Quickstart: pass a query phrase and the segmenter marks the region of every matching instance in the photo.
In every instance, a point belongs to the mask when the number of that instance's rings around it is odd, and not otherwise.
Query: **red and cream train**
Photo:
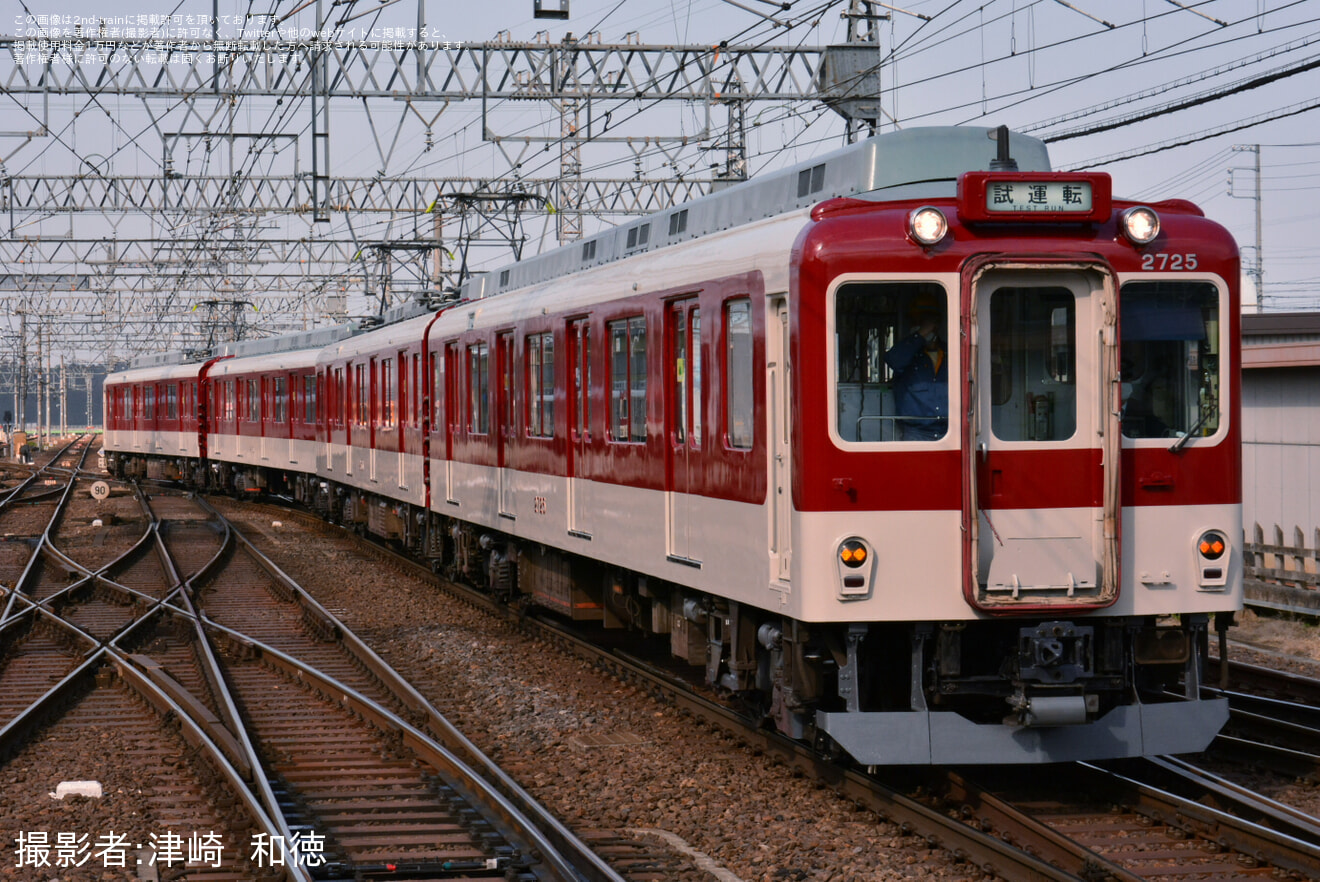
[[[340,521],[396,541],[510,599],[662,638],[715,685],[744,695],[784,732],[842,750],[864,764],[1047,762],[1201,750],[1228,717],[1223,699],[1202,698],[1199,681],[1212,622],[1224,629],[1241,603],[1238,249],[1229,234],[1185,200],[1139,205],[1114,199],[1107,174],[1051,172],[1043,143],[1001,130],[933,127],[888,134],[473,279],[449,303],[398,311],[374,327],[344,327],[226,347],[202,357],[155,356],[106,380],[106,451],[116,474],[174,479],[220,491],[287,493]],[[919,393],[934,411],[911,413],[912,380],[895,354],[910,349],[929,362]]]

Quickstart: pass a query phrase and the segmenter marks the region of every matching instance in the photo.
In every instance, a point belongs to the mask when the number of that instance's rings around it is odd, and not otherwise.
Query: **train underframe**
[[[204,490],[246,497],[269,493],[290,497],[332,521],[397,545],[450,577],[481,586],[506,603],[539,606],[573,620],[643,634],[678,661],[703,669],[707,684],[740,699],[745,707],[781,732],[867,764],[1010,762],[1032,763],[1203,750],[1227,718],[1226,701],[1201,698],[1201,676],[1208,653],[1211,615],[1195,614],[1172,617],[1018,617],[976,621],[807,623],[565,552],[309,475],[221,463],[119,457],[109,460],[118,477],[176,480]],[[1232,625],[1232,614],[1218,614],[1213,625],[1222,632]]]

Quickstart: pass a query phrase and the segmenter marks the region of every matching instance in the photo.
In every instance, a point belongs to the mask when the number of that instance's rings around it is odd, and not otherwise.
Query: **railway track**
[[[578,838],[562,828],[338,621],[212,511],[185,497],[157,492],[143,510],[137,542],[118,541],[89,566],[74,560],[78,537],[47,528],[37,551],[46,557],[12,599],[16,611],[0,623],[0,757],[28,756],[40,743],[69,744],[87,736],[77,728],[94,717],[150,762],[168,756],[172,791],[157,779],[129,818],[164,818],[210,835],[225,857],[215,866],[196,864],[197,878],[368,878],[381,875],[559,878],[665,878],[665,860],[647,843],[601,831],[582,835],[602,856],[546,859]],[[1080,764],[1051,770],[1047,787],[1036,789],[1002,770],[933,770],[917,780],[895,769],[872,775],[845,769],[793,743],[745,726],[740,716],[641,660],[593,647],[554,624],[516,615],[459,585],[449,589],[682,710],[692,720],[730,732],[760,754],[820,783],[990,874],[1009,879],[1138,879],[1192,872],[1203,878],[1320,877],[1320,839],[1312,819],[1231,789],[1173,761],[1099,768]],[[294,866],[264,864],[250,848],[256,842],[298,847],[286,856]],[[178,805],[212,806],[213,814],[165,814],[158,794],[177,791]],[[146,830],[139,821],[135,837],[154,847],[172,826]],[[373,545],[371,555],[417,574],[417,566]],[[112,731],[128,718],[150,730]],[[1084,800],[1061,802],[1059,792],[1087,794]]]
[[[1266,770],[1276,775],[1320,783],[1320,681],[1292,673],[1231,660],[1227,668],[1230,688],[1209,690],[1229,697],[1230,721],[1207,753],[1221,759]],[[1219,663],[1216,658],[1210,672],[1217,682]]]
[[[122,786],[71,815],[98,829],[51,829],[47,794],[9,792],[19,868],[49,866],[57,836],[92,843],[86,850],[66,846],[63,859],[131,867],[140,848],[169,872],[195,878],[368,878],[384,874],[414,878],[546,880],[619,880],[623,878],[506,780],[504,793],[487,783],[499,769],[474,773],[460,755],[480,755],[361,642],[228,527],[218,515],[190,499],[163,494],[141,502],[145,528],[139,538],[85,566],[69,556],[78,544],[77,532],[57,529],[75,483],[71,471],[0,624],[0,731],[0,759],[27,764],[5,782],[8,789],[41,777],[40,788],[53,789],[54,766],[89,770],[110,782],[137,781],[130,799]],[[78,759],[67,748],[91,737],[115,749]],[[177,846],[192,835],[198,860],[188,863]]]
[[[81,466],[92,449],[92,439],[88,436],[79,436],[52,453],[51,462],[68,462],[69,468],[57,470],[48,465],[39,468],[14,466],[5,468],[5,487],[0,490],[0,622],[9,617],[21,601],[14,589],[28,577],[28,571],[43,561],[43,546],[49,545],[46,535],[69,496],[73,486],[73,470]]]
[[[1278,815],[1277,808],[1244,794],[1236,801],[1219,794],[1218,805],[1209,805],[1207,782],[1196,772],[1161,758],[1100,766],[1078,763],[1050,767],[1048,775],[1031,775],[1006,767],[937,772],[929,784],[940,805],[984,830],[990,830],[1082,878],[1124,880],[1166,878],[1171,875],[1201,879],[1238,879],[1255,875],[1312,880],[1320,871],[1320,832],[1312,821]]]
[[[556,623],[510,612],[481,593],[435,580],[442,588],[580,657],[680,709],[696,723],[725,730],[762,755],[837,790],[843,796],[1000,878],[1114,879],[1129,880],[1191,874],[1194,878],[1223,879],[1266,874],[1281,878],[1320,878],[1320,830],[1309,816],[1245,792],[1171,757],[1104,767],[1080,764],[1034,769],[933,770],[916,777],[902,770],[877,770],[876,776],[842,768],[797,744],[748,726],[736,713],[677,680],[672,673],[626,653],[596,647]],[[416,564],[372,543],[368,551],[387,564],[422,575]],[[271,508],[269,513],[286,520],[294,514]],[[1060,794],[1082,794],[1078,799],[1060,799]]]

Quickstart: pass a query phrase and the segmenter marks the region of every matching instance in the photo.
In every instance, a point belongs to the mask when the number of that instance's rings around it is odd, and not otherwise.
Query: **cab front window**
[[[1127,437],[1136,439],[1208,436],[1217,432],[1220,418],[1219,293],[1210,282],[1131,282],[1122,287],[1120,312],[1122,412],[1122,432]]]
[[[843,442],[938,441],[948,433],[948,296],[943,286],[928,282],[850,282],[839,286],[834,297],[836,433]]]

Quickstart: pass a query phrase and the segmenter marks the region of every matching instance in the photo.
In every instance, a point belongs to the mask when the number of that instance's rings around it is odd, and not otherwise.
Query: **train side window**
[[[590,337],[588,319],[575,319],[569,323],[567,343],[567,349],[570,365],[570,377],[572,384],[569,403],[574,432],[578,439],[586,439],[590,429]]]
[[[513,437],[517,429],[515,399],[515,358],[514,331],[502,331],[497,334],[495,351],[496,367],[498,374],[495,391],[495,405],[496,427],[503,437]]]
[[[421,357],[419,353],[412,353],[411,358],[411,399],[410,424],[415,427],[421,425],[421,389],[423,377],[420,371]]]
[[[693,308],[690,313],[691,333],[691,354],[692,414],[691,427],[692,443],[698,447],[702,444],[703,385],[701,323],[701,314],[699,308]]]
[[[282,424],[287,421],[288,407],[287,382],[285,377],[281,376],[273,379],[272,399],[273,409],[273,415],[272,419],[274,423]]]
[[[450,434],[457,434],[462,430],[464,406],[461,393],[462,365],[462,350],[457,342],[446,343],[444,371],[447,418]]]
[[[1213,435],[1220,422],[1219,293],[1210,282],[1159,281],[1126,283],[1121,289],[1120,302],[1122,432],[1128,438],[1159,438]]]
[[[645,317],[637,317],[609,322],[607,328],[610,344],[609,384],[610,392],[610,440],[623,442],[644,442],[647,437],[646,412],[646,390],[647,370]]]
[[[303,422],[308,425],[316,425],[318,382],[315,374],[303,376]]]
[[[727,444],[732,448],[749,449],[753,447],[755,431],[753,352],[750,304],[749,299],[739,299],[725,303],[725,383],[724,396]]]
[[[371,415],[370,408],[370,377],[367,364],[356,364],[355,369],[356,413],[356,422],[360,425],[364,426],[368,424]]]
[[[170,384],[165,387],[165,417],[170,420],[174,420],[178,418],[179,414],[178,407],[178,399],[179,387],[176,382],[175,384]]]
[[[468,426],[469,433],[486,435],[489,431],[489,358],[488,345],[484,342],[468,346],[468,387],[469,391]]]
[[[334,369],[334,376],[332,389],[334,418],[336,425],[343,427],[345,423],[345,410],[347,398],[345,370],[340,367]]]
[[[408,424],[411,418],[409,385],[413,378],[408,372],[407,353],[398,352],[396,364],[397,402],[396,410],[397,422],[400,426]]]
[[[841,441],[851,442],[936,441],[947,435],[948,383],[949,297],[944,287],[934,282],[851,282],[840,286],[834,294],[835,400],[835,428]]]
[[[398,390],[394,368],[394,363],[390,358],[386,357],[379,362],[381,393],[379,397],[380,415],[380,424],[384,429],[393,428],[396,423],[396,404],[398,400]]]
[[[1075,296],[1066,288],[1054,286],[1000,288],[993,292],[990,299],[991,427],[996,438],[1008,441],[1056,441],[1071,438],[1076,430],[1076,399],[1075,366],[1076,345]]]
[[[432,404],[432,431],[437,430],[441,425],[442,393],[444,386],[443,363],[439,352],[429,352],[432,382],[431,386]]]
[[[248,409],[247,416],[249,422],[260,422],[261,418],[261,401],[259,385],[257,380],[253,379],[246,380],[247,386],[247,405]]]
[[[552,437],[554,433],[554,342],[552,333],[545,333],[526,336],[526,381],[529,434],[535,437]]]

